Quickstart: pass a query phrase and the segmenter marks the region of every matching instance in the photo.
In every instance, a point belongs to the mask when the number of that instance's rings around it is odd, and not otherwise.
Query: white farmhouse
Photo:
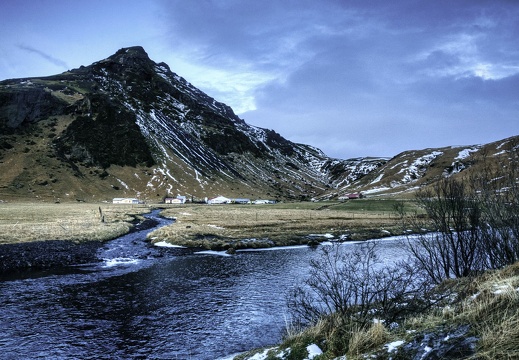
[[[253,202],[253,204],[273,204],[276,202],[272,200],[270,200],[258,199]]]
[[[231,199],[227,198],[223,196],[218,196],[218,197],[207,200],[207,203],[210,204],[227,204],[231,203]]]
[[[167,204],[182,204],[186,203],[187,198],[185,197],[187,196],[180,196],[180,195],[175,198],[168,197],[164,199],[164,202]]]

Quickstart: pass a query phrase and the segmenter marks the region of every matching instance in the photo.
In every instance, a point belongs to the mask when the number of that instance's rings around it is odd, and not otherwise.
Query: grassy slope
[[[471,337],[475,338],[475,354],[471,355],[451,358],[489,359],[519,359],[519,262],[502,270],[496,271],[489,271],[477,277],[446,281],[437,288],[438,294],[443,294],[446,300],[431,310],[416,317],[409,318],[397,327],[391,330],[381,323],[376,323],[365,329],[358,329],[345,338],[337,339],[335,328],[328,323],[334,318],[324,320],[312,327],[289,335],[280,346],[269,349],[255,350],[236,356],[235,360],[258,359],[303,359],[307,357],[306,347],[310,344],[319,343],[324,353],[318,357],[319,360],[338,359],[398,359],[423,358],[405,349],[406,345],[413,343],[426,354],[428,346],[432,344],[424,340],[428,334],[436,334],[438,341],[448,348],[456,340],[444,335],[461,328],[465,328],[469,331],[462,336],[461,340]],[[339,342],[347,343],[348,350],[346,354],[338,354],[326,348],[327,345]],[[399,344],[390,354],[388,344]]]

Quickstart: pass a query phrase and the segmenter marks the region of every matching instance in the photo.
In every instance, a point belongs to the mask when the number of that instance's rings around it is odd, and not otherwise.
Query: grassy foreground
[[[166,241],[171,244],[217,250],[257,247],[266,247],[302,244],[317,240],[324,240],[328,234],[343,240],[360,240],[402,234],[401,220],[393,212],[394,200],[375,200],[365,199],[346,202],[320,202],[282,203],[267,205],[176,205],[165,209],[161,215],[177,219],[175,223],[156,230],[148,235],[152,242]],[[406,206],[411,212],[416,210],[410,202]]]
[[[132,226],[132,222],[142,214],[150,211],[149,206],[139,205],[123,205],[76,203],[23,203],[0,203],[0,244],[9,244],[45,240],[72,240],[77,242],[94,240],[101,241],[112,239],[128,232]]]
[[[519,359],[519,262],[500,270],[488,271],[474,278],[450,279],[439,285],[436,290],[437,296],[444,299],[434,307],[418,316],[411,316],[398,325],[375,322],[370,326],[354,328],[348,333],[340,332],[336,314],[323,319],[313,326],[300,331],[287,329],[287,336],[279,346],[255,350],[236,356],[234,360],[246,360],[251,359],[262,360],[291,359],[296,360],[309,358],[307,347],[311,344],[318,344],[323,353],[314,359],[322,360],[343,359],[355,360],[368,359],[473,359],[483,360],[506,359]],[[339,343],[345,351],[339,352],[333,346]],[[447,350],[442,357],[440,350]]]

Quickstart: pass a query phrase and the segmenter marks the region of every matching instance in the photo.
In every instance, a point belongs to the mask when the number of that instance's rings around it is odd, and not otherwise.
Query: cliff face
[[[16,91],[0,91],[0,124],[3,135],[25,124],[30,124],[46,118],[49,116],[60,114],[65,112],[66,104],[52,96],[50,93],[41,88],[30,87],[31,82],[24,82],[29,86],[21,88]]]

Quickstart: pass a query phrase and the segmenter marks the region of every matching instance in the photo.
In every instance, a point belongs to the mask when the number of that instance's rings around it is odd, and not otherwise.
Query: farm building
[[[267,200],[259,199],[252,202],[255,204],[273,204],[277,202],[272,200]]]
[[[113,198],[113,204],[139,204],[139,200],[135,198]]]
[[[207,203],[210,204],[227,204],[231,203],[231,199],[227,198],[223,196],[218,196],[218,197],[207,200]]]
[[[362,198],[364,197],[362,193],[349,193],[351,194],[346,194],[339,197],[338,199],[341,200],[358,199]]]
[[[186,201],[186,197],[184,196],[178,196],[175,198],[169,198],[169,197],[164,199],[164,203],[169,204],[184,204]]]
[[[182,204],[182,201],[180,199],[176,198],[165,198],[164,201],[164,203],[169,204]]]
[[[238,199],[234,199],[233,202],[237,204],[247,204],[251,203],[251,200],[246,198],[236,198]]]

